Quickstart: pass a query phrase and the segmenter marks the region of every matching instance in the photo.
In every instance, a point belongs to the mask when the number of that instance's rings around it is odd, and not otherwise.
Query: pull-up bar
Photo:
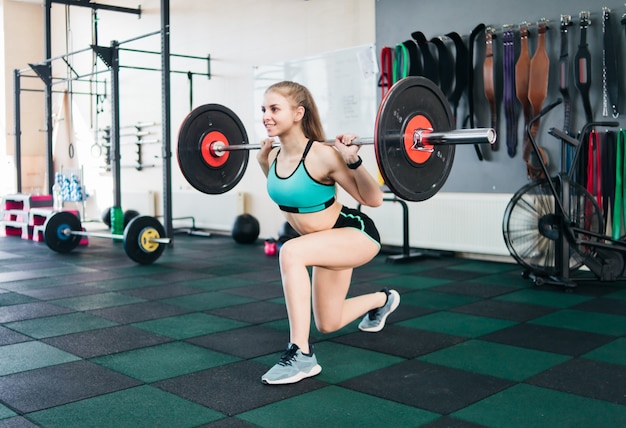
[[[97,9],[128,13],[136,14],[141,18],[141,5],[136,9],[129,8],[95,3],[92,3],[91,0],[49,0],[53,3],[58,3],[73,6],[81,6],[90,8],[94,10],[99,10]]]

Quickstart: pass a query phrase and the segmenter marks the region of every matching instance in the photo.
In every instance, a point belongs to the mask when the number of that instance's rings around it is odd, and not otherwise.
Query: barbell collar
[[[414,143],[413,148],[417,150],[422,150],[427,145],[450,144],[479,144],[483,143],[494,144],[496,140],[497,136],[495,129],[491,128],[475,128],[473,129],[461,129],[444,132],[432,132],[428,129],[419,129],[414,131],[413,139]],[[242,150],[257,150],[261,149],[261,144],[238,144],[228,145],[219,140],[212,143],[210,151],[216,157],[222,156],[224,152]],[[352,144],[358,146],[374,144],[374,138],[370,137],[353,139]],[[328,145],[334,145],[335,139],[327,139],[322,142]],[[279,142],[272,143],[273,148],[281,146]],[[397,136],[400,142],[405,138],[402,134]]]

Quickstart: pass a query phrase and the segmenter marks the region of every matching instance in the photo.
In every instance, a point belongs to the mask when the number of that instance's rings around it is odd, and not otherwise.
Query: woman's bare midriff
[[[284,212],[286,219],[297,232],[301,235],[332,229],[336,222],[343,205],[336,200],[331,206],[321,211],[314,213],[307,213],[303,214],[299,213],[292,213]]]

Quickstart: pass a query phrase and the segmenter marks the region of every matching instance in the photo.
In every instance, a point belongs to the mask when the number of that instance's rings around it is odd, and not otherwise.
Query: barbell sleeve
[[[476,144],[485,143],[494,144],[497,136],[494,128],[475,128],[473,129],[460,129],[443,132],[428,132],[428,130],[422,130],[418,137],[420,145],[455,144]],[[222,142],[215,141],[212,150],[218,157],[222,152],[242,150],[260,150],[261,144],[239,144],[227,145]],[[374,137],[365,137],[353,140],[352,144],[357,145],[374,145]],[[335,139],[327,139],[322,142],[329,145],[334,144]],[[281,143],[275,142],[271,147],[278,147]],[[398,138],[404,140],[404,136],[399,134]]]

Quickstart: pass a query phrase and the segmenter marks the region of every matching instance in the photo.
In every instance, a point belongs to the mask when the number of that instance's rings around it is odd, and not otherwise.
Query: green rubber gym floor
[[[311,332],[322,374],[290,386],[263,385],[259,377],[277,361],[289,338],[276,257],[265,257],[262,245],[242,245],[225,236],[199,237],[176,235],[174,244],[152,266],[139,266],[126,257],[122,244],[92,237],[90,244],[65,255],[54,253],[43,244],[12,237],[0,238],[0,427],[303,427],[610,427],[626,427],[626,283],[582,283],[571,293],[555,287],[536,287],[521,277],[519,266],[449,257],[424,259],[404,264],[387,264],[385,254],[355,271],[352,295],[388,287],[398,289],[403,301],[381,333],[360,333],[355,322],[330,336]]]

